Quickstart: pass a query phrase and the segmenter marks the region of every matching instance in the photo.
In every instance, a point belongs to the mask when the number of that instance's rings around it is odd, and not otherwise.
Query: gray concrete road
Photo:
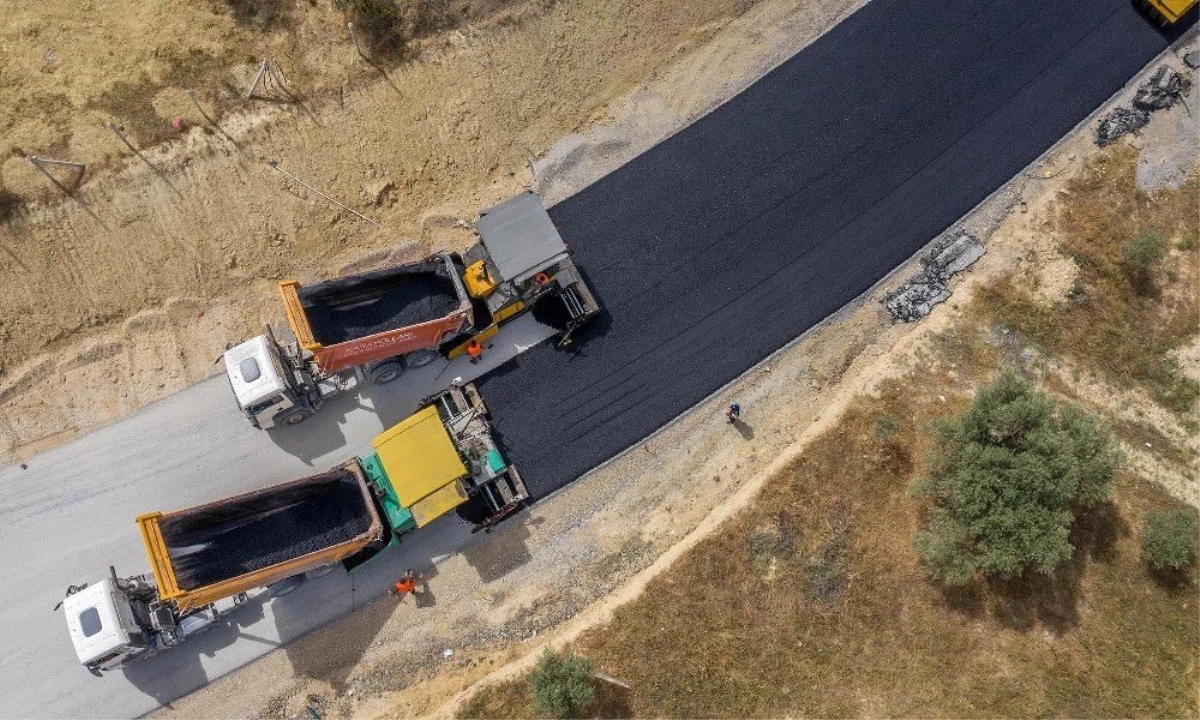
[[[549,337],[553,332],[526,316],[513,323],[477,366],[460,359],[451,364],[435,363],[385,387],[369,387],[360,395],[340,396],[303,424],[274,434],[254,430],[241,418],[224,377],[215,377],[63,447],[36,456],[25,471],[14,465],[0,469],[0,548],[0,572],[4,601],[0,608],[0,635],[6,643],[0,658],[0,717],[137,717],[171,701],[386,592],[389,585],[406,567],[427,567],[479,538],[454,516],[442,520],[407,539],[397,552],[383,554],[350,576],[340,568],[277,600],[260,596],[230,615],[227,623],[148,662],[95,679],[76,660],[61,611],[51,611],[69,584],[100,580],[111,563],[123,575],[148,569],[134,520],[140,513],[180,508],[307,475],[369,451],[372,436],[411,412],[422,397],[458,377],[469,380]]]

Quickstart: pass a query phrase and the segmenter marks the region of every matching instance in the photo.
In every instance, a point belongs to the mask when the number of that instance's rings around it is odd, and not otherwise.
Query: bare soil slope
[[[713,34],[745,8],[741,1],[514,3],[423,42],[420,56],[385,72],[365,66],[346,39],[308,40],[308,28],[345,28],[339,16],[300,5],[289,32],[239,23],[220,5],[182,10],[136,3],[94,16],[49,5],[17,4],[5,33],[29,26],[16,59],[4,65],[5,79],[30,108],[53,115],[11,130],[17,152],[46,152],[65,135],[72,137],[69,156],[101,168],[79,191],[79,204],[45,195],[46,180],[14,155],[2,167],[4,187],[20,199],[46,198],[10,208],[0,227],[0,269],[7,281],[0,303],[0,461],[29,454],[208,376],[223,348],[279,316],[272,283],[293,275],[310,280],[398,256],[414,257],[436,248],[462,249],[470,239],[466,229],[476,213],[530,182],[529,165],[559,138],[606,114],[606,106]],[[104,128],[104,113],[67,113],[62,121],[32,52],[61,32],[71,81],[74,108],[126,81],[143,93],[155,87],[152,108],[128,97],[111,105],[133,119],[182,115],[192,127],[184,135],[135,158]],[[218,76],[241,72],[245,82],[220,84],[201,103],[222,116],[215,130],[182,94],[193,78],[169,73],[170,61],[148,59],[224,40],[223,52],[259,50],[253,57],[275,54],[297,102],[251,102],[235,97],[253,75],[254,63],[220,55]],[[274,162],[376,220],[375,228],[323,201],[267,167]],[[157,138],[126,127],[139,145]],[[100,60],[85,53],[110,51],[122,59]],[[0,113],[22,124],[28,112]],[[700,109],[684,100],[683,116]],[[285,43],[304,49],[299,58]]]

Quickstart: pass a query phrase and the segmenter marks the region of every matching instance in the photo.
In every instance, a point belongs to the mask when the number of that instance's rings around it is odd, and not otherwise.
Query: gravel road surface
[[[519,357],[512,372],[493,374],[481,387],[512,458],[533,494],[544,496],[639,441],[872,286],[1065,135],[1165,48],[1169,41],[1126,0],[1000,0],[952,4],[934,0],[875,0],[734,99],[600,181],[555,206],[550,212],[608,315],[578,337],[572,354],[543,347]]]
[[[448,366],[434,362],[388,385],[336,398],[307,422],[278,434],[255,431],[241,418],[224,377],[215,377],[143,409],[131,417],[32,458],[27,470],[15,465],[0,468],[0,549],[0,576],[5,596],[0,608],[0,635],[7,645],[0,657],[0,718],[112,718],[141,716],[380,596],[409,567],[426,567],[487,537],[473,534],[455,517],[444,518],[406,539],[402,546],[357,569],[352,577],[340,568],[274,601],[261,596],[228,616],[228,622],[150,661],[96,679],[77,663],[61,611],[52,612],[68,585],[99,580],[113,564],[121,574],[141,573],[149,568],[134,519],[142,513],[181,509],[325,471],[354,456],[370,452],[372,437],[412,412],[421,398],[459,376],[468,381],[554,334],[527,316],[516,320],[477,366],[462,358]]]

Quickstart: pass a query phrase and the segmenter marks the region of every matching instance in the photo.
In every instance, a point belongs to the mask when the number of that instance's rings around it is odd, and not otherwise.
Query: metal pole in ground
[[[43,158],[36,156],[27,156],[26,160],[58,187],[66,194],[71,195],[73,190],[77,188],[86,170],[86,164],[77,162],[57,160],[48,158]],[[71,184],[71,188],[68,188],[56,178],[51,175],[43,166],[43,164],[49,164],[69,167],[77,171],[75,178]]]
[[[73,192],[78,186],[86,170],[86,163],[57,160],[35,156],[27,156],[25,160],[41,173],[98,223],[108,231],[108,226],[92,211],[85,202]],[[49,164],[70,167],[78,171],[77,175],[70,188],[67,187],[45,169],[42,164]]]
[[[369,59],[362,49],[360,45],[355,32],[354,31],[354,24],[351,22],[347,24],[350,36],[358,54],[365,60],[369,61]]]
[[[304,187],[315,194],[325,199],[335,205],[351,213],[357,217],[375,226],[381,226],[379,223],[349,207],[314,187],[306,182],[282,169],[277,161],[272,161],[267,163],[268,166]]]
[[[180,191],[174,186],[159,168],[158,168],[136,148],[131,143],[115,123],[110,122],[107,126],[117,137],[123,144],[141,160],[165,183],[178,195],[181,195]]]
[[[246,98],[249,99],[253,99],[256,90],[268,67],[268,59],[263,59],[258,72],[247,93]]]

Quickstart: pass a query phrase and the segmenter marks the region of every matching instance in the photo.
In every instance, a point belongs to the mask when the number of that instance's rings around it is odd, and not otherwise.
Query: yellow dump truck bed
[[[179,511],[142,515],[137,521],[162,600],[174,601],[180,611],[194,608],[330,564],[336,563],[383,539],[383,526],[368,484],[356,460],[327,472]]]

